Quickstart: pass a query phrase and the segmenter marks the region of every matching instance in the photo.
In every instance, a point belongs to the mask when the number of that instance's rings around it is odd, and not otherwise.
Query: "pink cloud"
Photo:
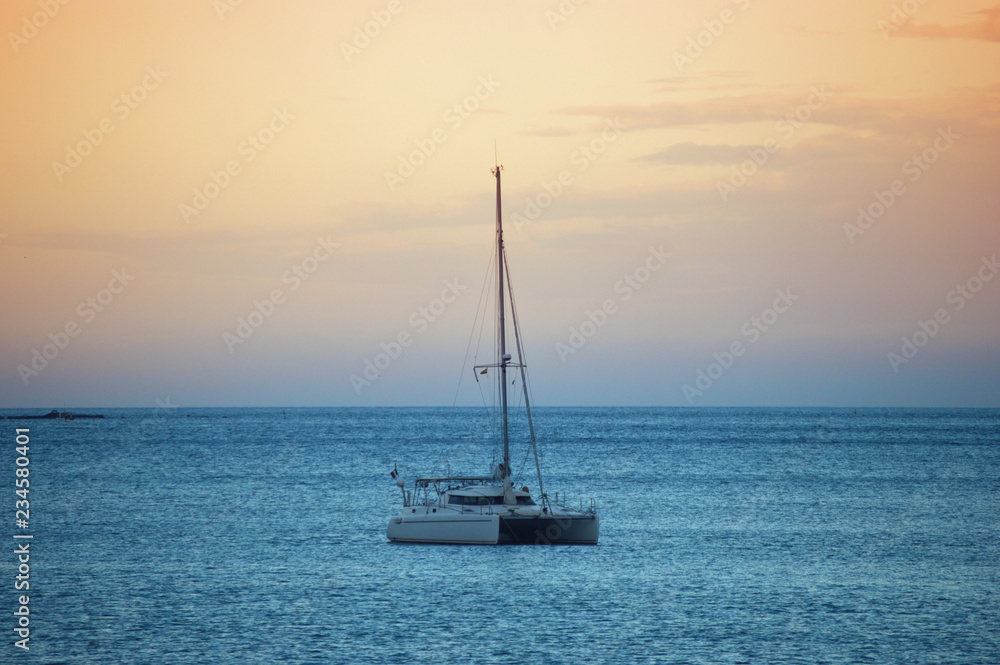
[[[951,38],[981,40],[995,42],[1000,42],[1000,4],[993,7],[975,12],[976,20],[968,23],[952,26],[947,26],[935,24],[905,26],[900,29],[900,36],[919,37],[935,39]]]

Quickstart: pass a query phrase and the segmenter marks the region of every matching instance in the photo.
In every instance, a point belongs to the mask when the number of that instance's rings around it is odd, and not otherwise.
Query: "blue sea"
[[[1000,663],[1000,410],[539,408],[535,414],[547,490],[572,504],[594,498],[602,519],[598,546],[429,546],[389,544],[384,529],[401,504],[400,491],[388,474],[395,463],[409,482],[419,475],[488,473],[490,422],[479,409],[196,409],[102,410],[105,420],[3,420],[0,477],[6,487],[0,607],[1,663],[225,664],[232,663],[809,663]],[[13,534],[30,534],[30,649],[15,648],[17,558]],[[30,526],[15,527],[15,427],[30,427]],[[536,489],[532,461],[520,482]]]

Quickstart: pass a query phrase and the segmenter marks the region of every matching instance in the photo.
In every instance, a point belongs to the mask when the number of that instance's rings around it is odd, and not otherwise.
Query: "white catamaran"
[[[505,316],[505,293],[510,294],[510,279],[504,247],[501,208],[501,165],[492,170],[496,180],[497,331],[496,357],[494,363],[476,366],[474,371],[483,373],[496,368],[500,406],[500,423],[503,457],[491,476],[429,477],[415,479],[412,490],[406,490],[403,478],[393,471],[393,475],[403,494],[403,506],[399,515],[390,520],[385,534],[390,541],[408,543],[475,544],[598,544],[599,520],[593,500],[588,508],[573,509],[550,500],[543,487],[528,396],[526,373],[516,313],[511,305],[516,363],[508,352]],[[508,404],[508,370],[514,370],[520,375],[529,434],[539,485],[538,503],[532,498],[527,487],[515,489],[511,475]]]

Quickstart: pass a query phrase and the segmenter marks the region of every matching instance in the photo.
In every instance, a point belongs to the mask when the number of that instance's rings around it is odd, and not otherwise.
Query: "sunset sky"
[[[699,2],[278,2],[223,0],[74,2],[10,0],[0,10],[4,34],[0,243],[0,408],[136,406],[363,406],[452,405],[487,269],[494,235],[494,149],[503,170],[506,241],[536,400],[541,405],[1000,406],[1000,5],[995,1],[847,0],[835,3],[782,0],[715,0]],[[479,404],[468,366],[458,404]],[[384,369],[358,382],[377,359]]]

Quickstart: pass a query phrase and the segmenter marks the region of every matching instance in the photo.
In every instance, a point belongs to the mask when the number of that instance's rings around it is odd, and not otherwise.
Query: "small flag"
[[[391,476],[394,480],[398,475],[398,470],[397,472],[396,467],[394,464],[394,468],[390,473]]]
[[[485,368],[479,373],[483,375],[487,374],[487,369],[489,368]]]

